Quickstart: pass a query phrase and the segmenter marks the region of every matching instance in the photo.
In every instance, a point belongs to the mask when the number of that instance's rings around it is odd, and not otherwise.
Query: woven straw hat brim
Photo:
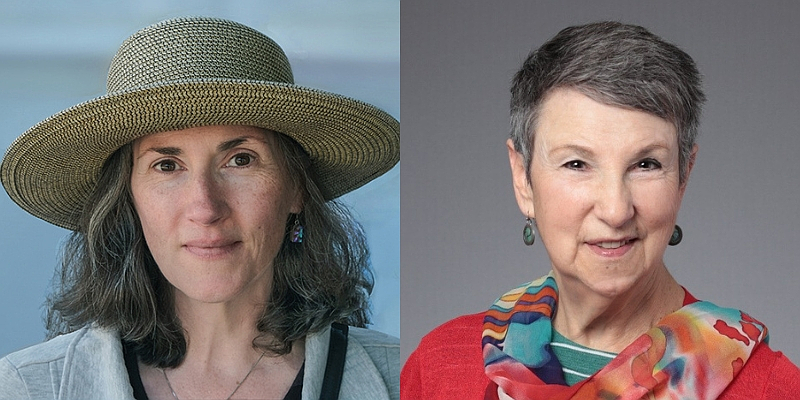
[[[310,156],[321,189],[327,201],[361,186],[392,168],[399,160],[399,122],[383,111],[363,102],[332,93],[291,84],[227,79],[206,79],[174,82],[109,94],[80,104],[54,115],[31,128],[14,141],[7,151],[0,167],[0,179],[12,200],[28,212],[55,225],[72,230],[77,230],[81,212],[96,182],[103,163],[118,148],[140,137],[159,132],[209,125],[249,125],[265,128],[288,135],[298,142]]]

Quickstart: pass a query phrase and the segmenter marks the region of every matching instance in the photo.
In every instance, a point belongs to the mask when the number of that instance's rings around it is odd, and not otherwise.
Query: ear
[[[699,148],[697,144],[695,144],[692,149],[691,155],[687,161],[687,165],[685,173],[685,178],[682,183],[680,189],[682,197],[684,193],[688,183],[691,172],[695,163],[697,153]]]
[[[528,174],[522,154],[517,152],[511,139],[508,139],[506,143],[507,145],[513,185],[517,202],[521,212],[527,217],[534,218],[535,214],[532,189],[530,183]]]
[[[301,183],[294,181],[289,188],[292,192],[290,200],[290,213],[296,214],[300,214],[304,209],[304,202],[306,197],[304,191],[301,187]]]
[[[303,209],[304,209],[302,203],[297,203],[291,207],[290,212],[290,213],[294,214],[298,214],[302,213]]]

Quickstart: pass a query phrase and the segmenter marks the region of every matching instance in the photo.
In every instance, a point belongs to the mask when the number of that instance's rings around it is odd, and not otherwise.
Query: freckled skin
[[[273,134],[257,128],[241,126],[209,126],[149,135],[134,142],[131,184],[135,207],[139,215],[147,244],[162,273],[175,288],[176,295],[195,302],[212,303],[244,301],[249,303],[266,301],[272,278],[272,262],[279,249],[285,233],[285,224],[290,213],[299,213],[302,207],[299,191],[292,186],[281,163]]]

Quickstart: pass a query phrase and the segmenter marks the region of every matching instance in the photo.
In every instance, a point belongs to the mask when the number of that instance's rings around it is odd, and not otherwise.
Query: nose
[[[212,171],[196,171],[191,176],[187,183],[186,198],[186,214],[189,220],[203,226],[211,225],[225,218],[228,214],[230,210],[227,203],[224,187],[217,179]]]
[[[599,182],[597,193],[595,208],[595,212],[599,219],[606,223],[609,227],[620,228],[633,218],[635,212],[634,208],[633,197],[628,183],[624,177],[608,177]]]

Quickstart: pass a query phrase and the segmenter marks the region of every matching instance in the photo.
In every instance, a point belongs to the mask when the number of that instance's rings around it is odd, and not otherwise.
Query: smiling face
[[[578,290],[586,290],[608,297],[623,293],[657,274],[663,266],[663,255],[673,229],[685,187],[680,184],[678,143],[675,127],[667,121],[647,113],[601,104],[573,89],[557,89],[551,93],[542,105],[535,133],[529,175],[520,156],[509,143],[509,152],[516,195],[521,211],[534,219],[560,285]]]
[[[299,213],[302,208],[300,191],[291,184],[277,147],[275,134],[258,128],[241,126],[209,126],[152,134],[133,142],[133,167],[131,186],[135,207],[140,219],[147,244],[163,275],[176,288],[176,295],[203,302],[216,303],[243,297],[265,302],[272,279],[272,263],[285,236],[285,225],[290,213]]]

